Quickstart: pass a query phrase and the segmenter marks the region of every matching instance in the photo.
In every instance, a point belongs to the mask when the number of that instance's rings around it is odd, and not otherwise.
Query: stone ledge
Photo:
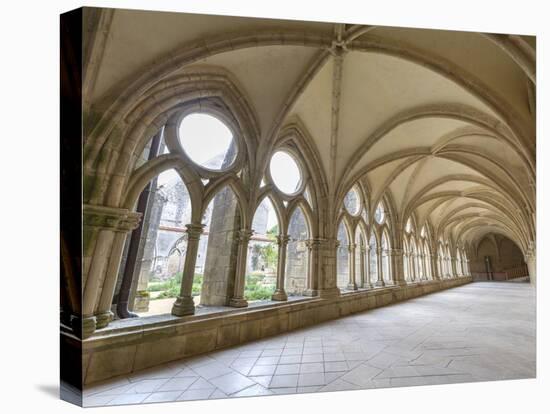
[[[430,281],[415,285],[395,286],[351,292],[331,299],[314,298],[261,307],[211,314],[200,317],[188,317],[154,323],[129,324],[120,328],[102,330],[92,337],[82,342],[83,372],[83,382],[87,384],[147,368],[164,363],[221,349],[316,324],[366,310],[379,307],[472,282],[471,276],[439,281]]]

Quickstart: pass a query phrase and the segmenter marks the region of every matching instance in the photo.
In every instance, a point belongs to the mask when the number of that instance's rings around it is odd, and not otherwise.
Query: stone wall
[[[516,269],[526,264],[525,263],[524,256],[520,249],[509,239],[499,235],[493,234],[483,239],[478,246],[477,252],[477,256],[470,261],[470,270],[477,278],[484,279],[490,279],[491,275],[487,275],[487,271],[485,258],[489,257],[492,273],[492,278],[496,280],[506,278],[506,271]]]
[[[120,321],[107,328],[97,331],[94,336],[82,342],[83,350],[83,382],[87,384],[137,371],[171,361],[217,350],[316,324],[325,321],[461,285],[471,282],[471,277],[461,277],[442,281],[428,281],[399,287],[395,286],[348,293],[331,299],[315,298],[281,304],[268,305],[254,309],[240,309],[214,314],[178,318],[167,315],[156,322],[135,324],[130,321]]]

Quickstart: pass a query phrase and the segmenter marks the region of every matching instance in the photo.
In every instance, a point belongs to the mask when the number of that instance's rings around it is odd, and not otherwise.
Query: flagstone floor
[[[84,393],[84,406],[115,405],[282,394],[347,390],[527,378],[535,377],[535,290],[527,283],[482,282],[470,284],[389,306],[368,311],[274,337],[205,355],[175,362],[89,386]]]

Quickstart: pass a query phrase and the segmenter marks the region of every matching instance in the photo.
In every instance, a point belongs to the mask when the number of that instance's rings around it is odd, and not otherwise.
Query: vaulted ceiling
[[[359,180],[368,188],[371,206],[384,196],[392,200],[397,217],[404,223],[412,214],[420,227],[428,221],[438,235],[475,242],[489,232],[503,234],[515,241],[525,251],[534,239],[535,183],[535,40],[530,36],[504,35],[306,22],[122,10],[105,10],[99,14],[88,13],[89,66],[85,79],[87,104],[100,110],[111,102],[136,79],[168,60],[179,59],[182,71],[205,66],[222,68],[229,73],[253,107],[260,129],[261,139],[268,140],[271,133],[287,123],[299,120],[315,144],[331,193],[336,196],[344,193]]]

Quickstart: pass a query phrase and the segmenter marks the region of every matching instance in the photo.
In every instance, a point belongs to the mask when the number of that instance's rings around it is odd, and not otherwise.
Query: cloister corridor
[[[535,356],[536,350],[535,288],[527,283],[497,282],[477,282],[454,288],[265,339],[164,365],[90,385],[84,392],[84,406],[132,404],[310,392],[318,392],[511,379],[533,378],[536,370]]]

